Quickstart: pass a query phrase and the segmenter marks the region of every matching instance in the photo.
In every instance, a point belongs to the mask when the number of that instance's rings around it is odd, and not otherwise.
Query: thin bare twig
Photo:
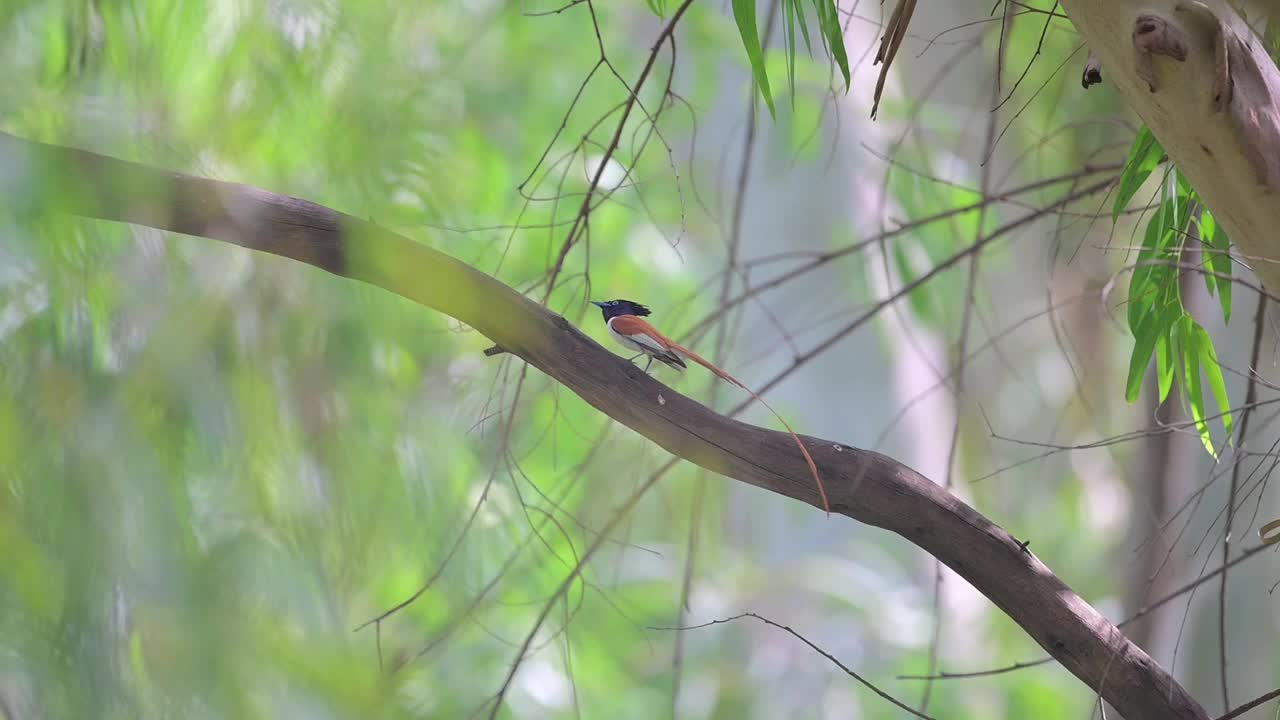
[[[673,14],[670,21],[663,27],[651,48],[646,61],[624,104],[616,129],[597,166],[577,215],[561,247],[550,272],[543,300],[549,298],[569,251],[573,247],[586,224],[592,207],[591,201],[613,156],[617,149],[632,110],[639,102],[639,94],[655,65],[663,43],[672,36],[678,24],[694,0],[684,0]]]
[[[1219,668],[1224,708],[1230,708],[1227,668],[1228,661],[1227,640],[1227,593],[1228,581],[1227,564],[1230,558],[1231,538],[1235,514],[1234,506],[1238,489],[1241,462],[1238,458],[1232,468],[1226,512],[1226,524],[1222,547],[1222,559],[1224,570],[1220,578],[1218,600]],[[1257,384],[1255,377],[1259,363],[1262,338],[1265,330],[1265,315],[1267,300],[1265,296],[1259,294],[1255,315],[1254,334],[1246,389],[1245,408],[1242,413],[1239,433],[1236,444],[1242,451],[1246,445],[1249,424],[1257,394]]]
[[[837,666],[848,675],[894,705],[916,717],[926,720],[934,720],[931,716],[915,710],[888,694],[844,664],[830,653],[790,627],[776,622],[753,612],[748,612],[691,626],[669,627],[649,627],[654,630],[668,630],[685,631],[699,629],[722,624],[728,624],[744,618],[752,618],[772,627],[785,631]]]
[[[1280,696],[1280,688],[1269,692],[1218,717],[1216,720],[1231,720],[1242,715],[1252,709]]]

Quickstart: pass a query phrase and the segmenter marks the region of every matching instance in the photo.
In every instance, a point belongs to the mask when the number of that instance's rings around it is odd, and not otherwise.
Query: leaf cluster
[[[1210,431],[1205,400],[1205,382],[1214,398],[1226,435],[1231,438],[1233,422],[1225,383],[1212,338],[1186,308],[1180,279],[1188,268],[1182,259],[1188,249],[1198,246],[1201,259],[1199,267],[1209,294],[1217,296],[1225,323],[1230,321],[1232,306],[1232,266],[1227,235],[1178,169],[1167,166],[1160,184],[1160,202],[1146,225],[1142,245],[1129,287],[1127,321],[1135,340],[1126,382],[1126,401],[1136,402],[1150,361],[1155,355],[1160,403],[1166,400],[1176,377],[1181,395],[1207,452],[1216,457],[1217,453]],[[1115,222],[1155,169],[1167,160],[1162,147],[1149,128],[1142,128],[1132,144],[1111,212]]]
[[[813,55],[813,42],[809,27],[810,19],[808,12],[812,12],[818,38],[824,50],[839,69],[847,89],[850,83],[850,70],[841,26],[838,20],[837,5],[834,0],[811,0],[807,4],[802,0],[780,0],[784,19],[784,47],[786,60],[788,87],[794,104],[796,58],[799,46],[797,41],[802,40],[809,55]],[[757,3],[753,0],[732,0],[733,13],[751,68],[754,85],[772,115],[776,114],[773,95],[764,57],[764,49],[757,23]],[[651,7],[658,0],[650,0]]]

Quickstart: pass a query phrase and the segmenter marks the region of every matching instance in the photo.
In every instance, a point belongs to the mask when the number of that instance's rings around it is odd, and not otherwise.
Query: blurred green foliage
[[[509,358],[483,359],[484,338],[398,298],[291,263],[208,241],[29,210],[56,210],[60,188],[29,185],[0,202],[0,710],[22,717],[468,717],[499,689],[532,621],[616,507],[667,458]],[[303,197],[379,223],[446,251],[539,298],[624,100],[674,2],[556,4],[368,3],[351,0],[11,0],[0,5],[0,131]],[[921,686],[892,676],[928,670],[928,573],[911,549],[843,523],[817,536],[812,512],[681,469],[644,500],[552,611],[503,706],[509,716],[650,718],[671,713],[676,643],[682,642],[680,717],[815,716],[817,704],[866,719],[901,715],[799,644],[769,628],[733,625],[677,634],[648,628],[678,625],[690,526],[699,534],[690,606],[717,617],[748,609],[772,613],[909,702]],[[676,334],[706,312],[724,245],[720,224],[728,193],[718,184],[723,139],[698,128],[718,102],[750,98],[752,70],[789,78],[776,121],[790,159],[809,172],[826,164],[838,126],[826,103],[832,66],[818,49],[820,34],[844,75],[834,4],[785,0],[780,39],[752,49],[739,9],[696,4],[681,23],[672,101],[660,93],[673,69],[664,50],[604,178],[614,198],[592,211],[590,230],[572,250],[548,304],[603,340],[584,299],[620,296],[646,300]],[[933,707],[948,718],[1080,718],[1093,699],[1074,678],[1051,666],[933,690]],[[1043,547],[1065,547],[1062,569],[1088,597],[1107,596],[1113,579],[1095,570],[1111,539],[1079,533],[1088,505],[1078,484],[1056,481],[1034,497],[974,487],[1003,514],[1036,523]],[[996,209],[959,214],[895,244],[891,261],[908,280],[1001,222]],[[984,605],[982,646],[956,651],[980,667],[1033,658],[1038,650],[1011,621]],[[911,217],[972,203],[974,193],[901,173],[889,190]],[[965,287],[952,273],[910,302],[927,327],[954,328]],[[1025,175],[1062,173],[1094,136],[1031,144]],[[1040,32],[1026,22],[1009,33],[1010,54],[1028,58]],[[428,591],[379,626],[353,629],[410,596],[439,571]],[[840,297],[865,302],[860,272],[848,271]],[[933,163],[937,154],[910,144],[903,158]],[[989,267],[1006,271],[1016,259],[998,248]],[[883,115],[901,120],[910,109],[889,98]],[[1039,103],[1028,108],[1030,128],[1050,114]],[[963,141],[961,128],[944,127],[942,140]],[[821,245],[851,242],[845,228]],[[924,103],[938,127],[951,119]],[[703,379],[678,380],[693,394]]]

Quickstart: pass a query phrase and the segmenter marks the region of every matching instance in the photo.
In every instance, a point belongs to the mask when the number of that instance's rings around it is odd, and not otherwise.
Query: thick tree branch
[[[367,282],[459,319],[569,388],[596,408],[677,456],[715,472],[818,507],[821,501],[790,435],[737,422],[673,391],[593,341],[561,317],[462,262],[372,224],[310,202],[251,187],[168,172],[83,151],[28,142],[0,133],[0,198],[29,212],[33,198],[48,197],[51,193],[28,194],[30,187],[50,187],[58,190],[57,211],[206,237],[297,260],[345,277]],[[884,455],[821,439],[805,439],[827,485],[832,511],[902,535],[956,571],[1024,628],[1035,641],[1130,720],[1206,719],[1206,713],[1172,677],[999,526],[916,472]]]
[[[1280,295],[1280,237],[1275,232],[1280,222],[1280,74],[1260,40],[1226,0],[1060,0],[1062,6],[1107,73],[1107,78],[1150,128],[1246,257],[1254,258],[1253,269],[1271,293]]]

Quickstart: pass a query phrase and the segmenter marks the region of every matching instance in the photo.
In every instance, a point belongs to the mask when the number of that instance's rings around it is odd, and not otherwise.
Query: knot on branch
[[[1158,84],[1152,56],[1159,55],[1170,57],[1180,62],[1186,61],[1187,55],[1187,40],[1185,32],[1178,26],[1157,15],[1143,14],[1136,18],[1132,35],[1132,40],[1136,53],[1136,71],[1139,77],[1146,81],[1151,92],[1157,92]]]
[[[1231,56],[1235,54],[1237,63],[1241,62],[1239,40],[1222,23],[1219,17],[1203,3],[1197,0],[1192,2],[1179,2],[1175,7],[1175,12],[1187,14],[1195,21],[1207,26],[1211,35],[1214,60],[1213,106],[1216,112],[1222,112],[1228,107],[1232,99],[1234,87],[1231,70]]]
[[[1220,15],[1199,0],[1190,0],[1177,3],[1174,10],[1194,23],[1191,29],[1209,34],[1213,56],[1212,108],[1215,112],[1227,114],[1259,184],[1273,191],[1280,191],[1280,72],[1269,56],[1246,28],[1247,38],[1229,26]]]

